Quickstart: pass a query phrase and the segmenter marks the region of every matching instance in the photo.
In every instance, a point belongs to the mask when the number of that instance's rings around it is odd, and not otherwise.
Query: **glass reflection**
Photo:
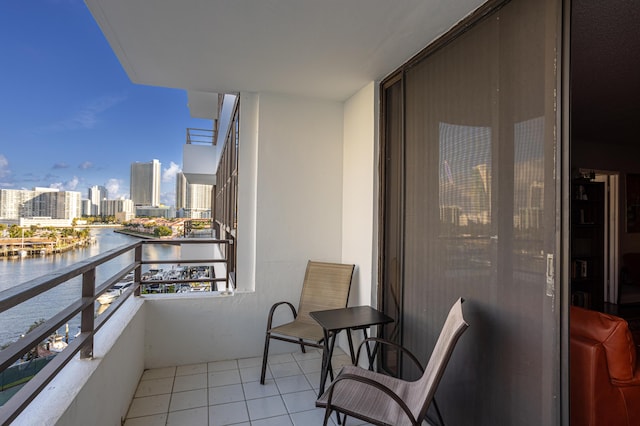
[[[514,124],[514,212],[513,216],[514,238],[514,256],[513,260],[514,272],[521,280],[530,281],[535,281],[537,276],[530,273],[540,274],[545,272],[544,254],[544,161],[544,117],[539,117]]]
[[[492,173],[491,140],[492,133],[489,127],[468,126],[444,123],[439,123],[439,179],[440,241],[446,254],[447,269],[452,275],[447,278],[465,281],[472,276],[476,278],[484,271],[491,275],[493,246],[490,238],[492,215],[492,206],[491,179]]]
[[[439,158],[440,172],[439,186],[440,236],[488,236],[490,232],[491,218],[491,129],[487,127],[479,127],[440,123]]]

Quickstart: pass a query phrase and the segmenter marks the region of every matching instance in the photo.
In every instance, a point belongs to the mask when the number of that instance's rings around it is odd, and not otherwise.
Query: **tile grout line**
[[[177,365],[174,370],[173,376],[173,380],[171,388],[170,396],[169,401],[167,408],[167,410],[165,422],[165,426],[167,426],[169,422],[169,418],[170,408],[173,397],[175,385],[175,383],[177,375]]]

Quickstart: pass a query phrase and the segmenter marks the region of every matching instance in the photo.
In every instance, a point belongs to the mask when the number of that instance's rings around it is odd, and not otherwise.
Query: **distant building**
[[[120,199],[110,200],[106,199],[101,201],[101,209],[103,216],[114,216],[118,213],[128,213],[132,218],[135,214],[135,209],[133,201],[128,199]]]
[[[211,218],[211,201],[213,185],[201,184],[189,184],[183,173],[181,172],[176,175],[176,210],[181,212],[180,217],[196,219],[206,219]]]
[[[94,185],[88,189],[88,198],[91,204],[91,211],[89,215],[94,216],[100,216],[104,214],[101,211],[101,201],[108,199],[108,194],[107,189],[103,186]]]
[[[135,206],[135,213],[136,217],[153,217],[170,218],[174,218],[176,212],[175,208],[165,207],[143,206]]]
[[[91,200],[87,199],[81,199],[81,216],[90,216],[91,214]]]
[[[135,206],[151,206],[156,207],[160,205],[160,183],[161,165],[159,161],[154,159],[151,162],[145,163],[136,162],[131,164],[130,181],[130,198],[133,202]]]
[[[58,189],[37,187],[32,190],[22,190],[0,189],[0,222],[20,224],[27,223],[45,226],[62,226],[59,224],[71,225],[73,219],[81,216],[81,193],[76,191],[60,191]],[[33,223],[34,219],[38,223]]]

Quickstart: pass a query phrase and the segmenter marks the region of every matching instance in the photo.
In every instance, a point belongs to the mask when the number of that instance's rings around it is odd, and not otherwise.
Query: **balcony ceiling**
[[[482,4],[482,0],[286,0],[86,0],[87,5],[132,81],[141,84],[210,92],[235,92],[240,91],[271,92],[339,100],[344,100],[371,81],[381,79]]]

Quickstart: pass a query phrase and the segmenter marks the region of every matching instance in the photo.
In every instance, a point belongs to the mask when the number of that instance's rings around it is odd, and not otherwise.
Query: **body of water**
[[[47,256],[0,260],[0,292],[38,277],[47,275],[57,270],[123,245],[138,241],[138,238],[114,232],[112,228],[93,228],[90,233],[95,239],[95,243],[86,247],[64,253]],[[48,319],[79,298],[81,291],[81,275],[39,296],[0,314],[0,346],[16,340],[35,322],[41,319]],[[122,256],[96,268],[96,283],[99,284],[129,264],[133,262],[133,253],[129,256]],[[145,246],[143,259],[179,259],[179,246],[161,245]],[[78,316],[69,322],[70,335],[75,334],[79,329],[80,320]],[[64,327],[59,331],[64,334]]]

